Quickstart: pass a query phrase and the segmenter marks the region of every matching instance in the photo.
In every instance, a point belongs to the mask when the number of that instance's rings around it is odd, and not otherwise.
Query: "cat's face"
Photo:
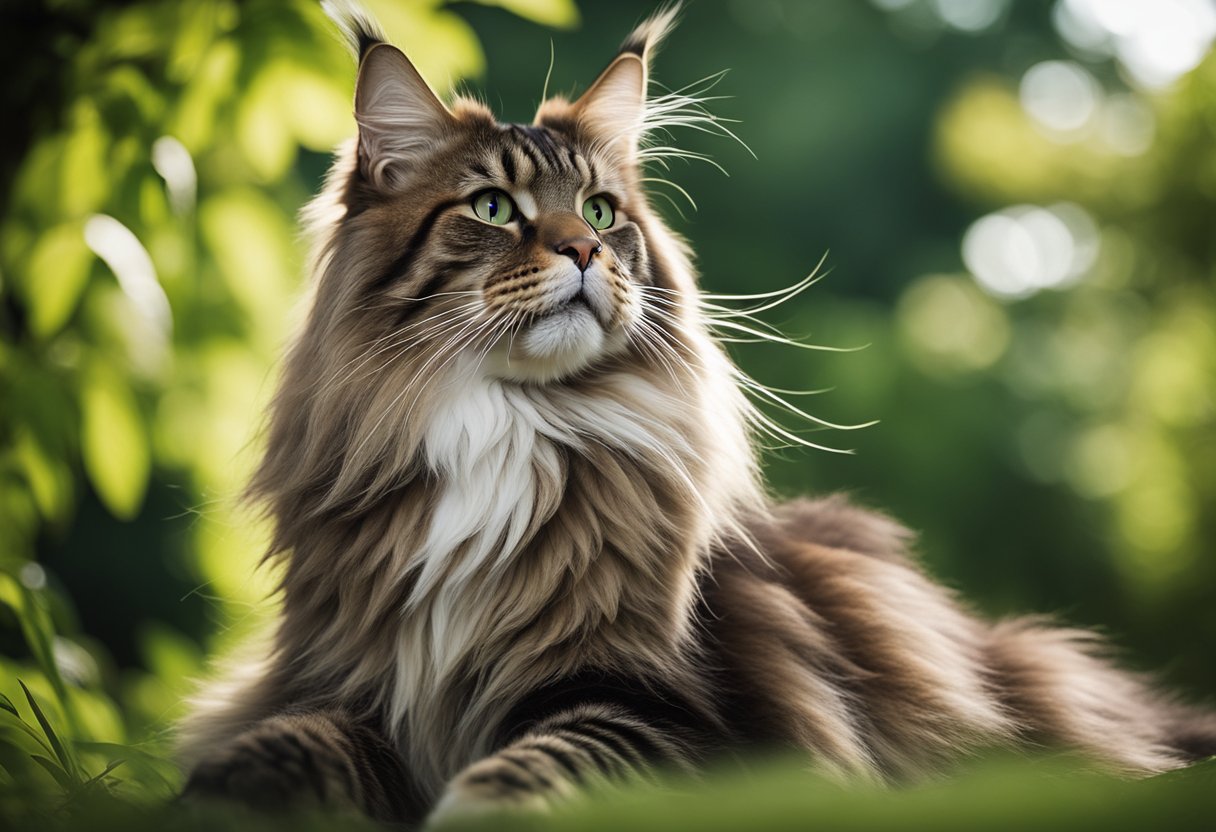
[[[464,361],[489,376],[523,382],[553,382],[587,371],[608,357],[626,354],[663,319],[663,303],[675,291],[653,265],[636,159],[645,106],[646,68],[640,54],[622,53],[579,101],[550,100],[543,105],[533,125],[500,124],[483,106],[460,100],[451,110],[438,101],[399,50],[379,43],[362,56],[355,110],[360,127],[358,158],[343,196],[347,209],[335,249],[347,267],[324,277],[343,286],[321,287],[322,299],[349,308],[336,319],[363,332],[369,361],[414,352],[416,373],[436,373]],[[648,304],[656,320],[645,321]]]

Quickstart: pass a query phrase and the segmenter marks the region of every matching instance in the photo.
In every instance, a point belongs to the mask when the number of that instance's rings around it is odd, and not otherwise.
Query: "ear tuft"
[[[355,115],[359,130],[359,160],[362,173],[377,187],[391,189],[400,185],[403,179],[420,166],[423,158],[449,131],[455,120],[404,54],[390,44],[379,42],[368,47],[360,63],[355,99]]]
[[[663,7],[636,27],[620,46],[620,54],[630,53],[639,56],[649,68],[655,52],[676,24],[681,7],[679,1]]]
[[[369,13],[355,0],[322,0],[321,7],[339,29],[350,50],[360,62],[373,46],[388,41],[383,32]]]
[[[571,110],[577,120],[593,139],[616,150],[629,160],[636,160],[646,126],[647,92],[650,63],[659,44],[674,26],[680,7],[678,2],[663,8],[638,26],[626,39],[614,61],[601,74],[588,90],[572,105]]]

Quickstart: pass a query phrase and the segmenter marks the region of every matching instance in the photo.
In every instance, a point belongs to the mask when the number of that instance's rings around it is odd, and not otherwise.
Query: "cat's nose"
[[[586,271],[594,255],[602,251],[602,246],[594,237],[586,236],[578,236],[559,241],[553,247],[558,254],[569,256],[578,266],[581,271]]]

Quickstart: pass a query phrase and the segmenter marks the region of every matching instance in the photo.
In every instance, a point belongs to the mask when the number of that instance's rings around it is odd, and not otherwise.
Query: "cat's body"
[[[837,499],[773,506],[762,493],[751,443],[755,414],[738,388],[736,370],[705,328],[688,251],[649,208],[640,184],[641,136],[666,116],[703,117],[686,98],[645,99],[647,54],[672,20],[666,13],[639,28],[593,87],[578,102],[546,101],[533,126],[503,125],[473,102],[440,105],[406,60],[356,15],[348,19],[361,59],[356,105],[361,137],[340,159],[313,219],[320,241],[311,315],[288,360],[272,416],[267,454],[253,487],[276,523],[272,556],[283,561],[283,612],[275,643],[265,658],[207,693],[182,731],[192,793],[225,795],[264,805],[314,799],[397,820],[496,806],[543,806],[598,778],[622,778],[656,765],[693,770],[707,760],[755,747],[800,749],[825,772],[880,779],[917,775],[979,747],[1046,742],[1074,746],[1128,773],[1162,771],[1216,749],[1216,722],[1174,705],[1095,656],[1090,637],[1030,621],[989,624],[969,614],[909,561],[902,527]]]

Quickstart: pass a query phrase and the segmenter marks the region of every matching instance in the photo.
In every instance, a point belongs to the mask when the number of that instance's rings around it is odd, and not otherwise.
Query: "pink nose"
[[[585,271],[589,265],[594,255],[602,250],[602,247],[595,238],[587,236],[579,236],[563,240],[555,244],[554,248],[556,252],[570,257],[578,266],[581,271]]]

